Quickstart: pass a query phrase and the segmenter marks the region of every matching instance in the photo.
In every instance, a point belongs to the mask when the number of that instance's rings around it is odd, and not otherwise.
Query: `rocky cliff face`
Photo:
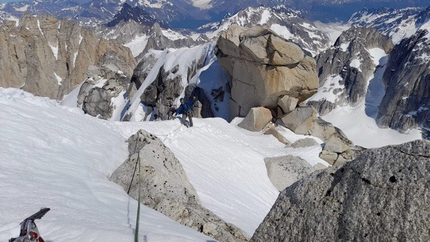
[[[54,16],[40,15],[36,17],[25,15],[17,22],[10,22],[0,27],[0,47],[1,51],[0,66],[0,86],[19,88],[34,94],[60,100],[66,94],[72,91],[76,86],[87,78],[86,71],[90,65],[97,65],[102,57],[108,52],[115,52],[127,62],[129,67],[122,70],[130,79],[135,64],[135,60],[129,49],[112,40],[99,39],[94,32],[65,19],[59,21]]]
[[[387,65],[387,69],[383,76],[383,80],[386,86],[386,93],[381,103],[377,119],[378,126],[394,128],[404,133],[413,128],[422,127],[427,136],[430,129],[430,46],[430,33],[426,30],[421,30],[411,37],[400,42],[393,50],[390,55]]]
[[[430,142],[421,140],[394,146],[390,146],[362,151],[360,155],[353,161],[346,164],[339,169],[327,169],[321,172],[316,172],[286,188],[279,196],[269,213],[254,234],[251,241],[386,241],[390,240],[409,241],[428,241],[430,237],[430,225],[427,219],[430,215],[429,191],[430,181],[428,175],[430,171]]]
[[[320,92],[329,92],[337,98],[331,100],[316,98],[312,98],[310,103],[322,114],[329,112],[333,108],[338,105],[355,105],[363,101],[366,96],[369,79],[373,74],[377,65],[369,50],[376,48],[382,49],[387,54],[392,50],[393,44],[391,40],[374,29],[362,27],[354,27],[342,33],[337,40],[333,47],[323,52],[316,57],[317,67],[320,85]]]

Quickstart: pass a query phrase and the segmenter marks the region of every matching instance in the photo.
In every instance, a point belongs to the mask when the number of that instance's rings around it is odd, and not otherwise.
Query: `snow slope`
[[[36,221],[40,232],[46,241],[133,241],[137,202],[129,198],[122,188],[108,181],[108,177],[127,157],[127,148],[124,137],[115,125],[84,115],[75,109],[64,108],[52,100],[33,96],[20,90],[0,88],[0,125],[2,129],[0,139],[1,168],[0,175],[0,190],[2,194],[0,201],[0,240],[4,241],[19,235],[19,223],[26,217],[36,212],[42,207],[50,207],[51,211],[41,220]],[[211,239],[177,223],[161,214],[143,206],[141,211],[140,232],[142,242],[144,237],[149,241],[207,241]]]
[[[5,241],[19,234],[19,222],[42,207],[52,208],[42,220],[36,221],[42,235],[46,241],[131,241],[134,235],[137,201],[128,197],[123,189],[108,180],[109,175],[128,157],[126,139],[139,129],[144,129],[158,136],[175,154],[183,166],[190,181],[196,189],[202,204],[227,221],[233,223],[251,235],[276,200],[278,193],[267,177],[263,158],[291,154],[301,156],[313,165],[322,161],[317,156],[320,151],[320,146],[298,149],[286,148],[273,137],[240,129],[236,125],[241,119],[236,119],[229,123],[220,118],[208,119],[195,119],[195,127],[187,129],[176,120],[151,122],[109,122],[85,115],[76,108],[61,106],[55,101],[31,95],[20,90],[0,88],[0,124],[1,130],[0,144],[0,185],[2,193],[0,201],[0,240]],[[211,239],[189,228],[182,226],[152,209],[142,206],[140,221],[140,241],[211,241]],[[369,120],[354,118],[352,128],[369,124]],[[302,138],[285,129],[284,135],[292,141]],[[401,135],[390,141],[397,142],[411,138],[405,135]],[[380,135],[376,142],[384,136],[377,127],[371,127],[372,131]],[[383,145],[390,142],[383,139]]]

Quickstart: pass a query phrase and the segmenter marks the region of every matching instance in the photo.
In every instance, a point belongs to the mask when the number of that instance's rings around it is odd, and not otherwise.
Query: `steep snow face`
[[[137,37],[131,41],[125,44],[126,47],[130,48],[134,57],[138,56],[141,52],[142,53],[146,46],[149,38],[150,37],[145,34],[142,35]]]

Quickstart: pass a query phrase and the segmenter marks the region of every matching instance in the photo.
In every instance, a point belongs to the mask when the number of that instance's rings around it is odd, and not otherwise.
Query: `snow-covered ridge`
[[[347,24],[354,26],[354,25],[372,27],[380,31],[391,38],[395,44],[400,42],[403,39],[412,36],[416,31],[424,26],[430,20],[428,19],[420,23],[419,16],[428,14],[430,9],[418,8],[390,9],[391,8],[382,8],[378,9],[367,9],[353,14]]]
[[[301,12],[285,8],[284,7],[272,8],[262,6],[255,8],[249,7],[225,19],[217,24],[214,23],[205,25],[198,29],[201,31],[206,31],[206,35],[210,38],[218,36],[221,31],[225,31],[230,26],[234,24],[245,27],[249,27],[258,25],[267,27],[283,38],[294,42],[301,46],[305,50],[314,55],[328,47],[330,43],[329,38],[325,33],[321,31],[311,22],[301,17]]]

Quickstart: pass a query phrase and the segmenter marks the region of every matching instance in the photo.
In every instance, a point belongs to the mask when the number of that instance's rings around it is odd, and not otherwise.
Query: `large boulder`
[[[320,154],[320,158],[326,161],[330,164],[335,166],[339,166],[344,164],[345,162],[353,160],[355,158],[354,145],[352,141],[348,139],[341,129],[337,128],[330,123],[318,117],[314,122],[312,127],[310,131],[310,134],[319,138],[324,141],[323,148]]]
[[[315,169],[305,160],[297,156],[287,155],[288,156],[264,158],[264,159],[267,170],[268,176],[272,183],[279,191],[283,191],[284,189],[300,179],[312,173]]]
[[[251,108],[261,106],[276,110],[280,98],[287,96],[294,98],[301,102],[313,95],[317,91],[318,85],[315,62],[313,58],[306,56],[299,46],[280,37],[269,29],[262,27],[245,28],[235,25],[231,25],[228,30],[222,33],[218,39],[217,44],[218,51],[216,53],[221,64],[231,78],[231,98],[234,105],[230,105],[230,114],[231,118],[238,116],[246,116]]]
[[[139,191],[139,178],[141,190],[140,195],[140,200],[143,204],[156,210],[186,226],[190,227],[211,237],[219,241],[248,241],[250,236],[232,224],[227,223],[212,212],[201,205],[196,192],[194,188],[189,181],[182,166],[171,151],[156,137],[142,129],[128,139],[129,158],[111,174],[110,180],[122,186],[133,198],[138,199]],[[136,170],[140,170],[141,175],[139,176]]]
[[[285,126],[295,133],[298,134],[308,135],[311,133],[309,133],[311,129],[314,124],[317,114],[315,109],[313,107],[309,106],[302,106],[298,107],[288,114],[281,118]]]
[[[266,108],[262,107],[256,107],[251,109],[247,116],[244,118],[242,122],[238,124],[239,127],[252,131],[260,131],[272,120],[272,116],[270,110]]]
[[[355,160],[347,163],[339,169],[331,168],[312,174],[305,179],[299,181],[283,190],[269,213],[253,235],[251,241],[399,241],[428,241],[430,237],[430,224],[427,220],[430,216],[429,190],[430,182],[429,176],[430,170],[430,142],[421,140],[411,142],[399,145],[366,150],[362,151]]]

